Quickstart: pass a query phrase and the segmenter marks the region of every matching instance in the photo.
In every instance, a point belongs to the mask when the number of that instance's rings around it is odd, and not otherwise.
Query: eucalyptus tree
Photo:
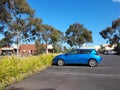
[[[58,53],[62,52],[62,43],[66,42],[65,41],[65,38],[63,32],[62,32],[59,30],[53,28],[51,34],[51,39],[52,43],[51,41],[53,48],[54,51],[52,52]]]
[[[43,23],[42,25],[42,19],[40,18],[35,18],[31,19],[31,21],[29,23],[30,27],[31,25],[30,30],[31,30],[29,36],[31,37],[28,39],[33,40],[37,39],[41,41],[42,41],[42,37],[43,25],[42,27]]]
[[[42,19],[40,18],[34,18],[30,21],[29,25],[31,25],[31,33],[29,35],[30,39],[29,37],[29,40],[34,40],[35,41],[36,53],[37,55],[43,53],[44,51],[44,47],[42,43],[43,43],[42,34],[43,28],[42,23]]]
[[[61,32],[53,27],[49,25],[45,25],[44,23],[43,28],[42,35],[42,39],[43,39],[46,45],[46,53],[48,53],[48,44],[52,44],[52,45],[55,50],[55,46],[56,46],[59,41],[60,43],[60,41],[62,37],[62,32]]]
[[[5,24],[7,24],[12,20],[11,9],[12,7],[11,0],[0,0],[0,34],[3,34],[6,26],[8,26]],[[4,39],[0,40],[0,45],[1,47],[10,43],[12,42],[8,39],[10,38],[2,38]],[[11,37],[11,36],[10,35],[10,37]]]
[[[0,0],[0,32],[2,32],[4,30],[5,24],[10,22],[12,18],[10,17],[12,17],[11,14],[11,8],[13,7],[11,3],[11,0]]]
[[[84,43],[88,43],[89,41],[89,43],[93,41],[92,38],[92,32],[85,28],[84,27],[84,26],[78,23],[73,23],[75,24],[70,25],[66,32],[67,43],[72,47],[72,46],[81,47]]]
[[[118,20],[113,20],[112,23],[113,24],[109,27],[105,27],[107,28],[103,30],[99,33],[102,37],[103,38],[106,40],[107,40],[107,42],[111,44],[111,45],[116,44],[119,46],[116,48],[120,48],[120,18],[116,19]]]
[[[100,34],[102,37],[103,38],[107,40],[107,42],[109,42],[111,44],[115,44],[120,43],[120,18],[119,18],[116,20],[112,21],[112,25],[109,27],[108,27],[100,32]]]
[[[43,54],[45,49],[43,42],[42,44],[41,41],[38,39],[35,40],[36,54],[35,52],[36,55]]]
[[[48,44],[51,44],[52,40],[51,42],[51,34],[53,27],[49,25],[45,25],[45,23],[43,26],[42,37],[46,45],[46,53],[48,53]]]
[[[11,44],[8,44],[12,42],[8,39],[6,38],[4,38],[0,40],[0,48],[2,48],[4,46],[9,46]]]
[[[1,4],[5,7],[2,7],[5,12],[6,10],[6,13],[3,13],[3,15],[7,13],[7,15],[8,15],[10,19],[8,21],[8,19],[6,20],[3,16],[3,23],[6,22],[6,24],[7,28],[3,31],[5,38],[8,38],[14,42],[12,43],[16,43],[17,45],[17,54],[19,54],[19,48],[18,48],[21,41],[22,40],[28,38],[30,31],[30,27],[29,22],[33,17],[34,11],[31,9],[26,0],[5,0],[5,2]],[[6,3],[5,5],[3,4]],[[2,18],[1,21],[2,23]]]

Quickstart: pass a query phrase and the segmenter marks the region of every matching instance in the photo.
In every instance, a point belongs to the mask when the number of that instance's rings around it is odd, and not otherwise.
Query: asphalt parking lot
[[[103,55],[103,62],[99,65],[96,67],[91,67],[84,65],[74,65],[60,66],[56,66],[54,65],[43,71],[24,79],[23,81],[16,83],[13,84],[6,88],[5,90],[119,90],[120,88],[120,56],[112,55]]]

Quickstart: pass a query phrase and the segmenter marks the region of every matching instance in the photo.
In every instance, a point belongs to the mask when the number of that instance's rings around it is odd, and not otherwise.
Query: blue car
[[[87,64],[92,67],[98,66],[96,65],[102,62],[102,58],[97,52],[95,49],[74,49],[76,50],[72,50],[64,54],[62,54],[55,56],[53,60],[53,64],[58,64],[56,65],[62,66],[66,64]]]

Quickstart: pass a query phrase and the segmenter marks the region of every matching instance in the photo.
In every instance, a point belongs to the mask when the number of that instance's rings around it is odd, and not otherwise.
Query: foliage
[[[18,47],[22,40],[24,42],[34,40],[39,40],[41,45],[41,43],[44,43],[46,44],[46,53],[48,52],[47,47],[48,44],[52,44],[54,48],[54,50],[56,50],[56,46],[54,46],[64,39],[62,38],[63,34],[63,33],[53,27],[49,25],[42,24],[42,20],[39,18],[34,18],[34,10],[31,9],[26,0],[1,0],[0,3],[0,32],[6,37],[0,42],[2,42],[1,47],[3,43],[4,44],[9,44],[13,43],[17,44]],[[19,55],[18,49],[17,47],[17,52]]]
[[[20,57],[22,58],[14,56],[5,57],[4,56],[2,60],[0,60],[1,65],[0,66],[0,83],[1,87],[3,87],[12,83],[18,81],[22,80],[23,78],[39,71],[51,65],[52,61],[52,60],[55,55],[51,54],[48,54],[47,56],[43,54],[43,55],[38,56],[24,57]]]
[[[44,49],[46,49],[46,53],[48,53],[48,46],[47,48],[48,44],[52,44],[55,50],[55,45],[59,42],[60,42],[62,36],[62,32],[61,32],[53,27],[49,25],[45,25],[44,23],[43,28],[43,29],[41,33],[42,35],[42,39],[45,43],[46,44],[46,48]]]
[[[65,42],[65,37],[62,32],[61,32],[58,30],[53,30],[51,34],[51,39],[52,43],[51,41],[53,47],[54,53],[58,53],[62,52],[62,43]]]
[[[29,35],[29,40],[35,40],[36,53],[35,54],[37,55],[42,54],[44,49],[42,45],[41,46],[42,37],[42,33],[41,35],[42,29],[42,19],[38,18],[33,18],[29,23],[29,24],[31,27],[31,31]]]
[[[65,46],[64,45],[63,50],[64,53],[69,51],[69,49]]]
[[[33,11],[27,3],[26,0],[0,0],[0,14],[1,12],[0,17],[0,27],[1,27],[0,31],[5,32],[6,30],[4,28],[6,24],[7,29],[10,29],[7,27],[11,22],[15,21],[18,22],[17,25],[19,23],[20,24],[21,22],[22,26],[24,21],[22,20],[19,21],[20,17],[21,18],[25,19],[24,18],[28,16],[26,15],[31,15],[32,16],[33,15]],[[21,26],[17,26],[15,27],[19,27]],[[22,15],[23,13],[24,15],[25,16]]]
[[[41,41],[42,39],[42,34],[41,33],[43,29],[42,24],[42,19],[40,18],[35,18],[31,19],[31,21],[29,23],[29,24],[31,27],[30,28],[31,30],[29,36],[30,36],[30,40],[36,40],[34,39],[39,40]]]
[[[10,42],[11,41],[6,40],[6,38],[2,38],[4,39],[0,40],[0,48],[7,45],[8,47]]]
[[[92,32],[88,30],[85,28],[84,27],[84,26],[78,23],[76,23],[71,25],[70,25],[66,32],[67,42],[71,47],[73,46],[77,46],[81,47],[82,44],[83,46],[83,44],[88,42],[92,42]]]
[[[99,53],[103,53],[103,55],[106,50],[105,46],[101,45],[99,49],[98,50]]]
[[[51,35],[53,29],[54,29],[52,26],[48,25],[43,25],[42,38],[44,41],[46,45],[46,53],[48,53],[48,46],[47,48],[48,44],[51,44],[52,40],[51,39]]]
[[[54,51],[52,52],[56,53],[60,53],[63,52],[62,46],[60,44],[56,44],[56,46],[55,44],[53,49]]]
[[[111,44],[115,44],[120,43],[120,18],[119,18],[116,20],[112,21],[112,26],[108,27],[100,32],[100,34],[102,37],[103,38],[107,40],[107,42],[109,42]]]
[[[35,55],[36,53],[36,55],[43,54],[45,50],[44,44],[41,44],[39,39],[37,39],[35,43],[36,51]]]
[[[5,26],[6,26],[6,24],[10,22],[12,18],[11,17],[10,11],[12,6],[13,5],[9,2],[12,0],[0,0],[0,33],[3,34]],[[4,46],[6,43],[7,45],[9,41],[5,41],[9,39],[8,38],[0,40],[0,47]]]
[[[6,40],[7,41],[12,41],[12,43],[16,43],[18,46],[20,42],[23,38],[24,39],[28,38],[28,37],[30,30],[29,22],[33,16],[34,12],[30,7],[26,1],[27,0],[8,0],[2,1],[4,0],[0,1],[0,5],[3,6],[2,9],[3,12],[4,10],[5,12],[6,13],[2,12],[2,14],[0,20],[1,20],[0,25],[2,28],[5,25],[6,25],[5,29],[1,28],[3,29],[2,32],[3,33]],[[8,14],[9,18],[6,20]],[[5,15],[7,16],[3,17],[4,13]],[[17,47],[17,51],[18,53],[18,49]],[[4,25],[3,24],[2,22],[4,22]],[[8,22],[9,20],[9,24]]]
[[[3,24],[8,23],[11,19],[11,14],[10,13],[11,7],[13,7],[11,3],[9,2],[12,0],[0,0],[0,31],[2,31],[4,27]],[[1,24],[2,24],[2,25],[1,26]]]

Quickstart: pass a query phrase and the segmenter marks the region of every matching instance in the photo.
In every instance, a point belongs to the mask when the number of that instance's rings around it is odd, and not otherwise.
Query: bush
[[[0,85],[1,88],[6,86],[9,85],[14,82],[22,80],[23,78],[39,71],[43,69],[44,69],[52,64],[52,59],[55,55],[52,54],[48,54],[47,57],[44,53],[44,55],[35,56],[25,57],[9,56],[3,57],[0,61],[0,83],[1,87]],[[3,89],[0,89],[1,90]]]

